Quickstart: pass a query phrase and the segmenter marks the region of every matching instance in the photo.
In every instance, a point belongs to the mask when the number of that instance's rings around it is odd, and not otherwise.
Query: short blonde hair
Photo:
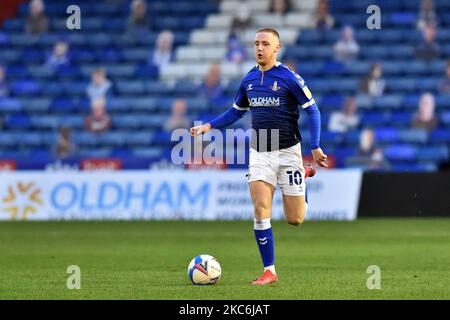
[[[261,28],[263,29],[259,29],[256,33],[265,32],[271,33],[277,37],[279,41],[280,40],[280,36],[278,32],[278,31],[272,28]]]

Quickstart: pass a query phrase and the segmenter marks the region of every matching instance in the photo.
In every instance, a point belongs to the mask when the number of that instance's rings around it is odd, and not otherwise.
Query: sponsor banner
[[[81,170],[89,171],[102,170],[121,170],[122,166],[122,163],[120,159],[84,159],[82,160],[81,161]]]
[[[245,175],[248,171],[244,170],[161,171],[152,170],[148,171],[125,171],[107,172],[103,171],[83,172],[47,172],[41,171],[17,172],[0,172],[0,220],[79,220],[178,219],[209,220],[252,219],[253,208]],[[356,218],[362,174],[361,170],[321,170],[315,177],[307,180],[308,199],[309,205],[306,220],[352,220]],[[274,197],[273,219],[284,219],[281,191],[277,190]]]
[[[0,171],[12,171],[16,170],[17,166],[15,161],[11,160],[0,160]]]

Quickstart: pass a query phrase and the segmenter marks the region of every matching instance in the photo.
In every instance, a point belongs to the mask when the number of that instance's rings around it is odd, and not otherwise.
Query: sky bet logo
[[[42,190],[36,186],[34,182],[30,182],[26,183],[19,182],[16,184],[12,184],[8,186],[8,190],[6,195],[1,200],[2,205],[1,210],[2,211],[10,214],[12,220],[19,220],[17,219],[27,220],[29,214],[36,214],[37,208],[43,205],[43,202],[41,198],[41,194]]]

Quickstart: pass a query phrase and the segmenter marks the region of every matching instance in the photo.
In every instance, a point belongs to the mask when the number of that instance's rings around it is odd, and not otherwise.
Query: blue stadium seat
[[[377,142],[382,143],[391,143],[399,141],[400,137],[399,131],[397,128],[385,127],[383,128],[376,128],[375,132],[376,140]]]
[[[116,89],[119,94],[131,96],[136,95],[140,95],[144,94],[146,90],[145,88],[145,84],[143,81],[139,80],[135,80],[131,81],[117,81],[115,84]]]
[[[58,82],[50,81],[46,81],[48,82],[42,82],[41,85],[41,90],[40,90],[43,95],[50,96],[59,96],[63,94],[63,89],[62,85]]]
[[[315,99],[321,109],[333,110],[337,110],[340,109],[344,101],[344,96],[336,94],[337,95],[327,95],[323,96],[320,100],[320,102],[319,102],[316,97]],[[315,90],[315,87],[308,85],[311,89],[311,90]]]
[[[56,97],[52,102],[50,106],[50,110],[53,112],[62,112],[67,113],[73,110],[75,110],[76,106],[70,98],[62,97]]]
[[[139,78],[150,79],[157,79],[159,75],[159,69],[157,66],[144,64],[145,65],[140,65],[136,66],[134,73],[134,76]]]
[[[21,61],[25,61],[28,65],[30,63],[43,64],[46,60],[48,56],[43,50],[33,49],[25,49],[22,53],[21,57]]]
[[[412,95],[408,95],[404,96],[404,98],[402,102],[402,106],[403,108],[412,109],[417,109],[420,96],[416,94],[410,94]]]
[[[0,110],[3,112],[17,112],[22,111],[23,107],[20,101],[14,98],[0,97]]]
[[[162,152],[161,148],[150,147],[144,148],[140,147],[142,148],[135,148],[133,151],[133,155],[137,157],[154,158],[160,158],[162,154]]]
[[[77,67],[79,66],[71,65],[64,65],[56,68],[55,69],[55,75],[60,79],[64,78],[65,79],[73,79],[80,78],[82,75],[81,70]]]
[[[101,148],[87,149],[80,148],[77,153],[78,153],[80,157],[87,158],[108,158],[110,157],[112,153],[112,149],[110,148],[103,147]]]
[[[25,114],[12,114],[14,115],[7,116],[5,120],[5,124],[8,129],[14,129],[12,130],[21,129],[29,129],[31,126],[31,122],[29,116]]]
[[[417,15],[416,13],[406,12],[393,12],[389,17],[392,23],[398,25],[405,25],[409,26],[414,27],[417,21]]]
[[[160,130],[158,131],[156,131],[154,135],[154,142],[156,145],[163,146],[168,146],[173,145],[174,142],[171,141],[171,132],[168,132]]]
[[[141,122],[141,117],[143,117],[139,114],[136,115],[132,114],[126,114],[128,115],[123,115],[115,117],[112,117],[112,122],[113,126],[119,129],[138,129],[142,127]]]
[[[433,131],[432,131],[430,136],[430,140],[434,142],[442,142],[450,144],[450,130],[446,129],[437,129]]]
[[[104,64],[108,63],[111,64],[119,62],[123,59],[122,55],[121,50],[116,48],[110,47],[103,47],[103,48],[95,50],[95,52],[96,60],[103,63]]]
[[[9,78],[28,78],[30,75],[27,66],[25,66],[20,64],[17,64],[13,65],[9,65],[7,69],[7,73]]]
[[[27,67],[32,78],[44,80],[45,79],[55,78],[55,73],[53,69],[45,65],[31,65]]]
[[[0,150],[3,148],[12,148],[17,146],[20,139],[20,133],[12,132],[2,132],[2,134],[0,134]]]
[[[92,147],[96,147],[98,144],[98,136],[97,134],[86,131],[74,131],[72,135],[72,139],[76,145],[87,147],[86,146]]]
[[[60,125],[60,121],[58,117],[54,115],[36,115],[30,117],[31,127],[38,130],[48,130],[48,129],[52,130],[56,130]]]
[[[95,54],[92,50],[82,49],[72,49],[71,52],[72,60],[75,62],[80,64],[85,63],[90,63],[94,62],[96,58]]]
[[[123,59],[127,62],[132,62],[136,63],[137,62],[142,63],[147,62],[150,56],[150,52],[152,51],[152,48],[123,48],[122,53]]]
[[[73,129],[83,129],[84,125],[84,121],[85,121],[84,117],[80,114],[78,115],[66,115],[62,117],[61,118],[59,121],[59,126],[64,127],[66,126]]]
[[[397,161],[414,161],[416,158],[417,154],[417,150],[414,146],[405,144],[400,144],[398,145],[391,145],[387,147],[384,149],[384,153],[387,159]]]
[[[116,97],[112,99],[109,99],[107,103],[107,107],[108,111],[113,112],[124,112],[129,110],[131,106],[130,101],[130,99],[118,97]]]
[[[373,99],[373,106],[374,108],[385,109],[396,109],[401,107],[402,105],[402,99],[403,99],[401,95],[386,95],[378,97],[377,97]]]
[[[132,132],[126,135],[126,144],[128,145],[141,146],[139,147],[150,146],[153,142],[153,133],[149,131],[140,131],[137,135],[136,132]]]
[[[38,112],[39,113],[47,112],[49,108],[52,101],[52,99],[47,97],[31,97],[27,98],[21,97],[20,100],[24,110],[27,112],[32,113]]]
[[[115,132],[105,132],[99,135],[98,136],[98,141],[102,146],[121,147],[125,145],[125,144],[129,142],[126,140],[127,136],[123,132],[119,131]]]
[[[195,112],[196,111],[204,111],[208,109],[208,103],[206,99],[205,98],[197,97],[194,97],[190,98],[186,98],[187,108],[188,109]]]
[[[436,109],[450,109],[450,95],[436,95],[435,98]]]
[[[388,118],[387,114],[378,112],[367,112],[362,115],[361,122],[369,126],[381,126],[385,124],[387,122]]]
[[[141,97],[137,97],[128,99],[129,105],[130,105],[130,109],[134,111],[142,111],[146,112],[155,111],[159,111],[160,106],[157,102],[157,99],[151,96],[139,96]]]
[[[296,65],[297,72],[302,76],[304,77],[320,75],[323,71],[323,62],[315,61],[312,62],[304,63],[301,62]],[[239,84],[240,82],[238,79],[237,83]]]
[[[387,79],[387,88],[389,91],[396,92],[401,92],[414,91],[416,88],[416,81],[418,81],[414,78],[390,78],[392,79]]]
[[[344,133],[343,138],[344,138],[344,142],[349,146],[354,146],[359,144],[360,136],[360,131],[358,130],[352,130]]]
[[[65,81],[60,83],[62,89],[64,93],[71,97],[78,96],[82,96],[86,95],[86,90],[89,84],[85,81],[78,81],[74,80],[72,81]]]
[[[7,65],[15,63],[19,61],[22,54],[20,50],[11,48],[2,48],[0,51],[0,63]]]
[[[392,112],[389,121],[393,126],[398,127],[409,127],[411,124],[412,118],[412,114],[409,112]]]
[[[197,94],[198,90],[198,85],[192,81],[188,80],[180,80],[175,83],[173,90],[174,94],[184,96],[194,96]]]
[[[112,38],[110,34],[102,32],[96,32],[88,35],[90,36],[86,38],[86,44],[94,48],[101,47],[103,47],[106,51],[111,46],[112,42]],[[99,30],[103,27],[102,26],[103,23],[101,19],[91,19],[93,20],[87,19],[83,19],[83,29],[85,26],[85,29]],[[92,23],[91,27],[88,23]]]
[[[390,168],[392,171],[401,172],[419,172],[430,171],[434,171],[438,168],[435,164],[431,163],[393,163]]]
[[[399,131],[399,138],[400,142],[409,143],[426,143],[428,139],[428,135],[426,130],[422,129],[405,129]]]
[[[158,81],[146,81],[145,84],[145,91],[147,94],[158,95],[164,96],[169,94],[172,93],[173,87],[165,83]]]
[[[18,96],[24,95],[27,96],[34,95],[38,94],[40,90],[40,86],[39,85],[36,81],[29,79],[27,80],[18,80],[13,82],[11,86],[12,90],[13,93]]]
[[[441,114],[441,119],[442,123],[448,126],[450,126],[450,111],[446,111]]]
[[[437,162],[448,159],[449,155],[449,150],[447,146],[443,146],[439,147],[440,146],[436,147],[424,147],[420,148],[420,150],[417,154],[417,159],[420,161],[432,161]]]
[[[132,78],[135,72],[135,65],[131,64],[120,64],[116,65],[108,65],[106,68],[107,76],[113,79],[118,78],[116,79],[127,78]]]
[[[325,145],[330,144],[340,144],[343,142],[344,138],[343,134],[334,132],[327,131],[323,131],[321,134],[321,140]]]
[[[29,147],[37,147],[42,145],[43,144],[43,140],[40,132],[25,132],[24,133],[23,132],[19,141],[19,145]]]

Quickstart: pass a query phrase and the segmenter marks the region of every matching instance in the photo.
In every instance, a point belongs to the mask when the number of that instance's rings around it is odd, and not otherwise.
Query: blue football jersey
[[[279,140],[278,147],[280,149],[288,148],[300,142],[301,138],[298,126],[299,112],[299,108],[307,108],[315,103],[311,93],[304,81],[299,75],[278,61],[274,67],[266,71],[260,71],[257,65],[251,69],[241,82],[239,89],[234,102],[234,106],[237,110],[246,111],[250,110],[252,119],[252,127],[257,135],[252,137],[252,147],[258,151],[269,151],[277,149],[270,142],[272,129],[278,129]],[[260,144],[263,138],[267,141],[267,150],[265,148],[266,143]]]

